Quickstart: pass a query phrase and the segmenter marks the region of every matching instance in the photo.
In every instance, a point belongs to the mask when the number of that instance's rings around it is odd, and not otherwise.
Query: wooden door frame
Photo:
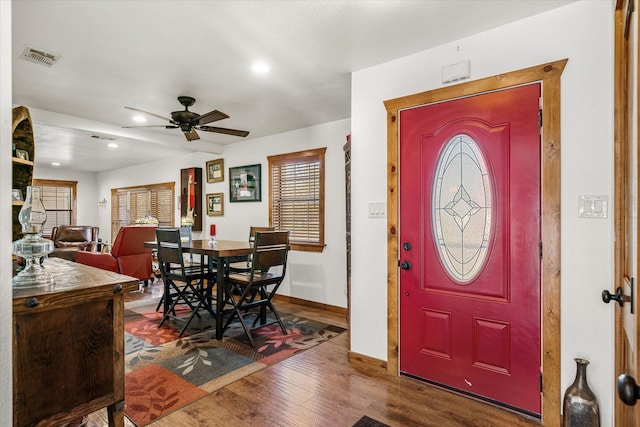
[[[541,421],[543,425],[559,426],[561,422],[560,362],[561,358],[560,347],[561,336],[560,299],[561,292],[560,269],[561,237],[560,232],[561,184],[560,145],[560,96],[561,76],[568,59],[556,61],[487,78],[384,101],[387,112],[387,273],[388,280],[387,293],[387,315],[388,319],[387,336],[387,371],[389,375],[399,376],[399,332],[398,263],[400,258],[399,247],[399,114],[401,110],[437,102],[441,102],[536,82],[541,82],[542,104],[541,167],[541,227],[543,254],[541,268],[541,304],[542,308],[541,359],[543,376]],[[492,412],[504,410],[487,404],[487,412],[481,415],[491,416]],[[475,418],[480,414],[474,413],[469,416]],[[531,422],[523,419],[523,425]]]
[[[615,237],[614,244],[614,282],[612,289],[624,285],[625,269],[624,263],[627,257],[625,245],[627,230],[627,225],[624,220],[628,202],[626,198],[628,188],[626,179],[629,156],[627,145],[627,141],[630,136],[628,130],[628,83],[627,76],[629,61],[626,33],[633,11],[628,5],[634,6],[634,0],[627,1],[617,0],[615,5],[614,24],[614,107],[615,111],[614,118],[614,230]],[[623,308],[615,305],[614,334],[615,339],[614,368],[614,376],[621,374],[625,368],[625,346],[623,340]],[[625,409],[623,403],[614,391],[614,426],[622,427],[623,423],[622,415]],[[636,70],[640,70],[640,64],[635,64]]]

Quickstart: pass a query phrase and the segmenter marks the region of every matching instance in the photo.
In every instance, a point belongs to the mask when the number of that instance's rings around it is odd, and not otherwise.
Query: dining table
[[[208,257],[208,268],[216,267],[219,274],[216,274],[215,323],[216,327],[215,336],[218,341],[223,338],[223,312],[225,300],[224,296],[225,288],[224,281],[228,272],[228,264],[230,258],[250,255],[253,251],[253,245],[247,241],[219,240],[210,240],[193,240],[181,242],[181,246],[184,253],[197,254]],[[157,248],[157,241],[143,243],[145,247]],[[169,309],[170,305],[168,298],[164,298],[164,306],[165,314]],[[165,295],[169,295],[168,284],[164,283],[164,289]]]

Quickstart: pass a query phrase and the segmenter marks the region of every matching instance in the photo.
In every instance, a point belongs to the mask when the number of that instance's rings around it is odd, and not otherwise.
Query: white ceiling
[[[251,131],[247,140],[350,117],[350,72],[405,56],[572,2],[568,0],[366,1],[97,1],[13,0],[13,104],[29,106],[35,123],[36,163],[44,167],[57,160],[64,168],[87,171],[101,171],[165,158],[187,151],[221,152],[224,146],[244,139],[201,131],[199,143],[187,142],[178,129],[150,128],[125,129],[121,127],[135,125],[127,105],[166,117],[181,107],[176,98],[180,95],[194,96],[197,102],[189,109],[201,114],[217,109],[231,116],[210,125]],[[61,56],[51,68],[17,58],[26,46]],[[250,68],[254,60],[268,61],[272,69],[268,75],[255,75]],[[149,116],[146,125],[162,125],[162,120]],[[115,138],[118,149],[109,149],[105,144]]]

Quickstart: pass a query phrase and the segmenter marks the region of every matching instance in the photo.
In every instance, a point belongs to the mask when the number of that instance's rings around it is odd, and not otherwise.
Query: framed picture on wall
[[[211,193],[206,195],[207,207],[207,216],[223,216],[224,212],[224,193]]]
[[[230,202],[250,202],[261,201],[261,164],[254,164],[256,165],[251,165],[229,168],[229,176]]]
[[[29,161],[29,153],[25,150],[20,149],[16,149],[15,152],[16,152],[16,156],[17,158],[22,160]]]
[[[217,159],[206,162],[206,171],[207,183],[211,183],[220,182],[224,181],[224,159],[220,158],[222,159]]]
[[[12,189],[12,201],[22,201],[22,193],[20,189]]]

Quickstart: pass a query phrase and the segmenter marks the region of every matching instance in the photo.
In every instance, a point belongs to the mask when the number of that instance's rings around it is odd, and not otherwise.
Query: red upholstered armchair
[[[148,280],[153,278],[152,269],[152,249],[144,247],[144,242],[156,240],[155,232],[156,226],[148,226],[130,225],[121,227],[116,237],[111,249],[111,253],[83,252],[78,254],[76,258],[76,262],[130,276],[135,277],[147,284]]]

